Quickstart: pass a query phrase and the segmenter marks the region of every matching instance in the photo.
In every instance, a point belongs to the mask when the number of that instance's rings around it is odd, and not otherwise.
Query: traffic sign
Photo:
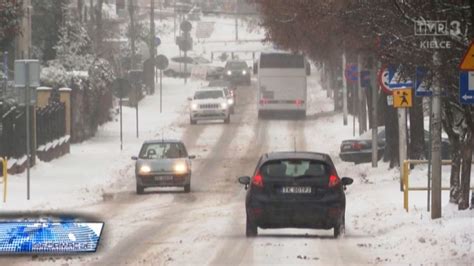
[[[165,70],[168,67],[169,63],[168,58],[165,56],[161,54],[157,56],[155,60],[156,67],[161,70]]]
[[[345,77],[348,82],[357,82],[358,78],[358,73],[357,64],[349,63],[345,65]]]
[[[123,98],[127,97],[131,87],[130,82],[126,79],[122,78],[118,78],[113,81],[112,86],[114,95],[119,98]]]
[[[155,45],[156,47],[160,45],[161,43],[161,39],[157,36],[155,36]]]
[[[411,88],[406,88],[408,89],[397,89],[393,91],[393,106],[396,108],[401,108],[412,107],[412,92]]]
[[[460,75],[460,100],[461,104],[474,104],[474,72],[461,72]]]
[[[190,32],[192,28],[192,24],[188,21],[187,20],[183,21],[180,25],[180,29],[184,32]]]
[[[471,42],[459,65],[459,69],[463,71],[474,71],[474,41],[471,41]]]
[[[413,87],[413,82],[408,78],[403,77],[402,74],[402,67],[401,65],[397,67],[396,67],[392,65],[388,67],[389,78],[389,82],[388,84],[390,88],[398,88],[409,87]]]
[[[378,75],[378,81],[379,85],[384,92],[389,95],[392,95],[392,90],[389,86],[389,72],[387,67],[385,66],[384,66],[379,70]]]
[[[415,84],[415,96],[420,97],[431,97],[433,93],[430,85],[426,80],[426,78],[428,74],[428,69],[425,67],[416,67]]]

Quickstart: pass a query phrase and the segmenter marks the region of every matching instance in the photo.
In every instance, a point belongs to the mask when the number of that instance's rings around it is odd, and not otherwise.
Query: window
[[[224,98],[224,95],[222,90],[206,90],[202,91],[196,91],[194,95],[194,99],[211,99]]]
[[[248,68],[246,62],[242,61],[229,61],[228,63],[227,61],[225,68],[232,69],[246,69]]]
[[[145,159],[167,159],[180,158],[187,157],[187,152],[183,144],[179,143],[151,143],[143,145],[138,158]]]
[[[265,176],[270,178],[275,177],[291,177],[291,178],[304,176],[315,177],[327,177],[329,172],[329,166],[323,162],[318,161],[304,160],[278,160],[265,163],[261,168],[261,174]]]
[[[271,54],[261,54],[260,61],[260,68],[305,68],[305,63],[304,58],[302,55],[290,54],[280,54],[275,53]]]

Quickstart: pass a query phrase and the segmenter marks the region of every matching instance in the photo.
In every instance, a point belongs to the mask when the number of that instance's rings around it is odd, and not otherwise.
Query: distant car
[[[343,140],[340,147],[340,152],[339,157],[344,161],[357,163],[367,163],[372,161],[372,132],[373,131],[369,130],[355,139]],[[385,150],[386,143],[385,132],[385,127],[379,127],[377,136],[378,150],[378,160],[381,159]],[[442,138],[441,149],[442,159],[450,159],[450,144],[448,138]],[[425,145],[425,156],[428,157],[429,151],[429,139],[430,133],[426,129],[424,133]]]
[[[265,154],[259,158],[253,177],[245,176],[239,177],[238,181],[248,189],[246,197],[246,236],[250,237],[258,235],[258,228],[299,228],[334,229],[334,236],[337,237],[344,233],[345,225],[345,212],[346,202],[344,190],[346,186],[352,184],[353,180],[347,177],[340,178],[329,155],[320,153],[308,152],[274,152]]]
[[[230,112],[232,115],[235,111],[236,99],[236,87],[230,84],[230,82],[220,79],[216,79],[218,80],[214,80],[210,81],[208,87],[220,87],[224,88],[224,91],[228,100],[228,103],[230,107]]]
[[[211,61],[201,56],[186,56],[188,57],[181,56],[170,58],[168,68],[163,72],[166,76],[183,78],[186,77],[190,77],[192,72],[195,67],[203,69],[206,80],[218,79],[222,75],[223,71],[223,67],[213,66],[211,65]],[[186,70],[184,65],[186,62]]]
[[[205,87],[199,89],[194,92],[194,96],[188,99],[190,102],[190,124],[195,124],[199,120],[218,120],[222,119],[226,123],[230,123],[230,113],[228,101],[223,87]]]
[[[155,140],[145,141],[141,148],[138,157],[133,155],[132,159],[136,161],[135,167],[136,185],[136,190],[137,194],[143,194],[146,187],[166,187],[183,186],[185,192],[190,192],[191,186],[191,160],[196,156],[189,156],[184,143],[178,140],[165,140]]]
[[[228,60],[224,68],[224,75],[225,79],[231,82],[231,83],[241,85],[241,84],[249,86],[251,83],[251,79],[250,70],[245,61],[237,60]]]

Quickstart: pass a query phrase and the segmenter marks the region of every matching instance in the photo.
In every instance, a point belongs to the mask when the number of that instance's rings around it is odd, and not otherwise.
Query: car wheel
[[[334,230],[334,238],[338,238],[342,237],[345,233],[345,219],[343,215],[340,221],[335,225]]]
[[[195,125],[196,124],[196,120],[195,120],[191,118],[190,119],[190,123],[191,125]]]
[[[264,112],[262,111],[258,111],[258,119],[263,119],[264,117]]]
[[[191,190],[191,186],[192,185],[188,184],[184,186],[184,192],[189,193]]]
[[[233,107],[231,107],[230,112],[232,114],[234,114],[235,110],[235,108]]]
[[[144,187],[137,184],[136,186],[136,190],[137,194],[143,194],[144,192]]]
[[[247,217],[246,222],[246,236],[249,237],[254,237],[258,235],[258,228],[256,224]]]
[[[228,116],[225,120],[224,118],[224,122],[225,124],[229,124],[230,122],[230,116]]]

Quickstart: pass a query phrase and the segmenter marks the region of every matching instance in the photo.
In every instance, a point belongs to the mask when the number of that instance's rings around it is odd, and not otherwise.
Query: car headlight
[[[191,108],[192,110],[196,110],[198,107],[199,106],[195,103],[193,103],[192,105],[191,103]]]
[[[226,109],[228,105],[226,104],[228,103],[221,103],[221,108]]]
[[[246,75],[247,73],[246,69],[245,71],[244,69],[242,72],[242,75]]]
[[[151,168],[147,165],[142,165],[139,170],[139,173],[142,174],[146,174],[151,172]]]
[[[183,174],[187,172],[188,168],[187,170],[187,165],[185,163],[181,162],[180,163],[176,163],[173,168],[175,173],[179,174]]]
[[[229,70],[225,73],[227,73],[227,75],[231,75],[233,73]]]
[[[234,101],[233,99],[228,99],[228,104],[231,105],[235,102]]]

